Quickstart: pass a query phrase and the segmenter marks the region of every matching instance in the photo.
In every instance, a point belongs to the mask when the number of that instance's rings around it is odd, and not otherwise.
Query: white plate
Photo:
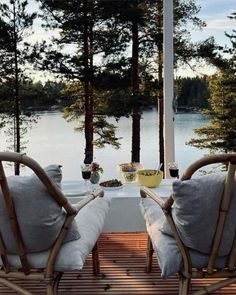
[[[109,187],[101,186],[100,184],[100,188],[104,190],[117,190],[123,188],[123,185],[114,187]]]

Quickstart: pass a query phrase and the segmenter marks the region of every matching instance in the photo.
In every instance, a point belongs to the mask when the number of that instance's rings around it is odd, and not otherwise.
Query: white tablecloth
[[[130,232],[145,231],[146,229],[144,220],[139,207],[140,197],[140,187],[136,182],[131,184],[124,184],[121,189],[113,190],[105,190],[105,195],[112,199],[111,202],[111,207],[105,221],[104,232]],[[83,181],[66,181],[62,183],[62,190],[72,203],[75,203],[82,199],[86,193],[85,186]],[[165,179],[158,187],[151,189],[155,192],[162,197],[167,197],[170,195],[173,179]]]

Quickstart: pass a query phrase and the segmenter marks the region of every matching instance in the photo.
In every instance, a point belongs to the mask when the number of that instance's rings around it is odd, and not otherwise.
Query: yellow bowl
[[[138,171],[137,170],[138,179],[138,183],[139,181],[140,185],[146,186],[151,188],[153,187],[157,187],[161,182],[163,178],[163,172],[161,171],[160,170],[157,174],[157,170],[151,169],[142,169]]]

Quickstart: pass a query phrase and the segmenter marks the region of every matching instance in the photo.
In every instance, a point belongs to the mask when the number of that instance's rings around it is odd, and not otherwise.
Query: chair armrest
[[[89,195],[78,202],[79,203],[73,204],[74,209],[75,208],[77,212],[77,213],[86,205],[91,201],[98,197],[103,197],[104,195],[104,194],[103,190],[99,189],[97,189],[97,190],[93,192]]]
[[[91,201],[98,197],[103,197],[104,195],[104,191],[100,189],[95,191],[85,198],[80,201],[76,204],[72,205],[68,202],[67,206],[70,206],[73,210],[72,209],[72,214],[67,215],[65,222],[58,237],[51,250],[48,258],[46,270],[46,277],[51,277],[53,273],[54,266],[57,255],[60,249],[61,245],[69,227],[74,219],[75,215],[78,214],[79,210],[81,209]]]
[[[147,196],[154,200],[161,208],[164,212],[168,212],[171,208],[173,203],[173,199],[171,194],[166,200],[166,198],[164,199],[159,196],[155,193],[146,187],[144,186],[143,185],[140,189],[140,193],[142,198],[146,198]]]

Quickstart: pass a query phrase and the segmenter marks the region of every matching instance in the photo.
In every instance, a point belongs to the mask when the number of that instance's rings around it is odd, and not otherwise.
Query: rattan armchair
[[[7,286],[20,294],[32,294],[20,285],[21,280],[46,282],[46,294],[57,294],[58,285],[63,272],[82,269],[84,261],[87,255],[92,251],[93,263],[93,271],[95,275],[99,273],[99,265],[97,239],[102,229],[105,217],[109,207],[109,202],[103,196],[103,191],[99,190],[96,191],[75,205],[71,205],[60,189],[41,167],[38,163],[29,157],[18,153],[4,152],[0,152],[0,207],[1,212],[5,212],[8,220],[7,224],[0,223],[0,253],[1,257],[0,262],[1,267],[0,274],[0,284]],[[9,183],[11,179],[5,176],[5,162],[18,163],[28,167],[33,171],[34,181],[38,181],[43,188],[49,195],[50,202],[56,203],[58,213],[62,212],[64,218],[62,224],[56,237],[49,249],[45,249],[39,252],[32,249],[28,250],[25,244],[24,237],[24,233],[20,223],[16,206],[19,206],[14,203],[14,194]],[[81,233],[80,238],[75,240],[64,243],[64,240],[73,222],[78,223],[78,229]],[[17,252],[8,249],[4,234],[7,226],[10,229]],[[39,238],[42,242],[46,239],[43,232]],[[90,224],[93,232],[93,237],[90,237]],[[70,258],[73,263],[78,265],[71,267]],[[28,216],[29,212],[25,211],[23,217]],[[85,215],[89,215],[87,219]]]
[[[152,254],[156,251],[159,264],[163,262],[161,257],[160,246],[161,248],[160,239],[169,239],[164,247],[165,256],[163,259],[167,259],[169,264],[174,263],[175,257],[179,252],[181,259],[181,264],[178,269],[179,277],[179,294],[184,295],[188,294],[191,280],[195,278],[200,279],[213,278],[217,280],[209,281],[210,284],[193,293],[195,295],[208,294],[236,282],[236,243],[235,234],[236,220],[235,216],[236,192],[235,176],[236,162],[236,154],[218,154],[203,157],[189,166],[180,179],[173,183],[173,193],[166,201],[145,187],[141,187],[141,205],[146,221],[149,237],[147,255],[147,271],[151,271],[152,265]],[[179,215],[181,211],[184,198],[175,191],[175,187],[188,187],[186,186],[194,184],[194,189],[188,197],[190,198],[189,206],[187,214],[189,214],[191,207],[199,208],[197,214],[201,215],[202,210],[208,210],[207,220],[198,220],[197,228],[202,222],[202,233],[195,231],[195,235],[202,234],[202,240],[194,243],[207,243],[210,249],[203,253],[197,248],[196,252],[193,244],[190,248],[187,244],[193,242],[184,235],[183,235],[181,226],[186,226],[186,218],[182,224],[178,224]],[[208,164],[223,163],[227,169],[227,171],[200,176],[192,175]],[[194,196],[200,192],[204,196],[207,206],[199,206],[194,200]],[[219,204],[208,202],[211,194],[215,201],[219,199],[214,190],[216,186],[221,186],[218,182],[222,182],[222,187],[220,189]],[[158,211],[160,207],[165,215],[154,217],[154,205]],[[166,235],[165,228],[167,222],[171,232]],[[163,219],[165,224],[159,224],[157,220],[159,217]],[[215,225],[209,224],[212,217],[216,221]],[[186,235],[191,235],[192,228],[189,227]],[[208,236],[207,229],[212,230],[212,235]],[[180,203],[176,204],[177,198],[182,198]],[[174,252],[172,247],[176,244],[177,250]],[[212,212],[214,206],[218,212]],[[209,184],[202,182],[209,179]],[[196,255],[202,261],[196,260]],[[151,227],[155,222],[155,227]],[[193,200],[190,199],[192,194]],[[190,219],[193,217],[188,215]],[[194,222],[191,226],[195,226]]]

